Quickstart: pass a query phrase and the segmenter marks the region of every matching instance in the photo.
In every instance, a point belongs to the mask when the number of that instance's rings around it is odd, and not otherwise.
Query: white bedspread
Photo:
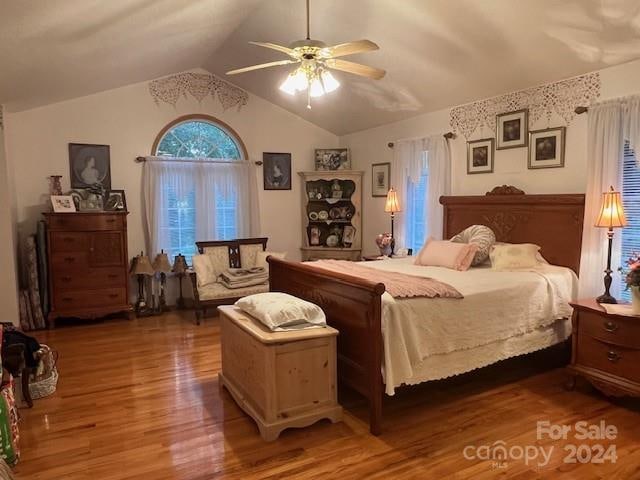
[[[438,379],[488,365],[485,357],[483,365],[475,365],[472,350],[492,345],[505,345],[505,341],[518,337],[529,338],[557,338],[557,341],[536,348],[543,348],[563,340],[567,335],[550,336],[546,330],[566,332],[566,327],[555,325],[558,319],[570,317],[572,310],[568,303],[577,294],[577,276],[568,268],[546,265],[538,267],[536,271],[496,272],[487,267],[475,268],[463,272],[437,267],[413,266],[414,258],[410,258],[362,263],[370,268],[402,272],[413,275],[431,277],[451,285],[464,295],[464,299],[436,299],[416,298],[396,300],[386,293],[383,296],[382,328],[384,348],[383,374],[387,394],[393,395],[395,387],[436,378],[425,378],[423,365],[431,357],[469,350],[469,364],[465,367],[459,364],[463,354],[456,355],[457,360],[450,371],[440,367]],[[496,361],[502,358],[496,353]],[[529,353],[530,348],[520,353]]]

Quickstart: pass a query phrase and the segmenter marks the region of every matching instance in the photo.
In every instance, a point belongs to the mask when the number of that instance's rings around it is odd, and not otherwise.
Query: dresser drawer
[[[75,272],[82,271],[86,271],[88,267],[88,253],[84,252],[61,252],[51,254],[51,263],[53,271],[53,274],[63,271],[67,272],[71,271]]]
[[[88,248],[89,242],[89,238],[88,234],[81,232],[52,232],[50,237],[51,239],[51,243],[50,248],[51,252],[85,252]]]
[[[120,214],[100,214],[83,213],[79,214],[69,214],[51,215],[48,219],[48,226],[51,231],[96,231],[119,230],[124,228],[125,217]]]
[[[579,335],[577,348],[576,363],[580,365],[597,369],[611,374],[616,376],[625,378],[635,382],[640,382],[640,350],[606,343],[598,339],[583,335]]]
[[[53,273],[53,284],[55,289],[67,291],[72,290],[81,290],[95,288],[101,288],[122,287],[126,286],[126,277],[123,267],[116,267],[114,268],[93,268],[87,273],[74,273],[62,270],[55,270]]]
[[[54,298],[56,310],[60,311],[69,310],[81,310],[94,307],[98,307],[119,306],[127,303],[126,292],[126,288],[113,288],[109,289],[104,289],[88,291],[81,291],[57,292]]]
[[[632,318],[616,317],[601,315],[594,312],[585,311],[580,313],[579,322],[579,335],[587,335],[614,344],[633,348],[634,347],[640,346],[640,319]]]

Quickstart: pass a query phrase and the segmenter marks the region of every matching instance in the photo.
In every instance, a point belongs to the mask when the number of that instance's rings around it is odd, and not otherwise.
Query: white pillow
[[[247,296],[238,300],[234,305],[258,320],[273,331],[305,328],[311,326],[326,326],[326,318],[324,312],[316,305],[288,294],[275,292],[266,292]]]
[[[540,262],[538,258],[540,247],[534,244],[504,244],[502,245],[494,245],[490,254],[491,263],[494,270],[501,271],[515,270],[531,268],[538,266]]]
[[[287,252],[279,252],[261,251],[257,252],[255,266],[265,268],[268,272],[268,263],[266,259],[269,256],[273,256],[279,259],[285,259]]]
[[[541,252],[538,252],[536,256],[537,260],[539,264],[548,265],[549,265],[549,263],[543,256]],[[514,244],[505,242],[497,242],[493,245],[499,246],[504,245],[516,245],[518,244]],[[491,261],[490,258],[486,258],[488,259],[482,264],[485,265],[491,265]]]
[[[210,255],[206,254],[200,254],[196,255],[193,255],[192,259],[193,267],[196,273],[197,279],[198,287],[203,287],[212,284],[217,283],[219,274],[214,267],[213,263],[211,261]]]

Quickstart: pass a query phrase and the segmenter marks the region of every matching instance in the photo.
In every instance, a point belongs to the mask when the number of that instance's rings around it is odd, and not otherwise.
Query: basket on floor
[[[29,387],[29,391],[32,399],[39,399],[53,394],[56,390],[59,375],[56,367],[58,358],[58,353],[46,345],[42,344],[40,349],[37,354],[39,360],[38,367],[34,375],[30,378]]]
[[[53,394],[56,390],[59,375],[58,374],[57,368],[54,368],[49,376],[41,380],[35,381],[29,383],[29,391],[32,399],[34,400],[42,398]]]

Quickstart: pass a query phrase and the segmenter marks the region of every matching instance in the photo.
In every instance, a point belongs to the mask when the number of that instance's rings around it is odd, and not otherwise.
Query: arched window
[[[151,241],[152,254],[163,249],[171,255],[184,254],[190,263],[191,256],[197,253],[195,244],[196,240],[220,240],[237,238],[248,233],[241,213],[246,206],[248,169],[240,168],[248,165],[246,150],[238,135],[228,126],[216,119],[205,115],[189,115],[175,120],[161,130],[152,146],[152,155],[157,158],[148,165],[153,184],[154,200],[157,224],[152,226]]]

